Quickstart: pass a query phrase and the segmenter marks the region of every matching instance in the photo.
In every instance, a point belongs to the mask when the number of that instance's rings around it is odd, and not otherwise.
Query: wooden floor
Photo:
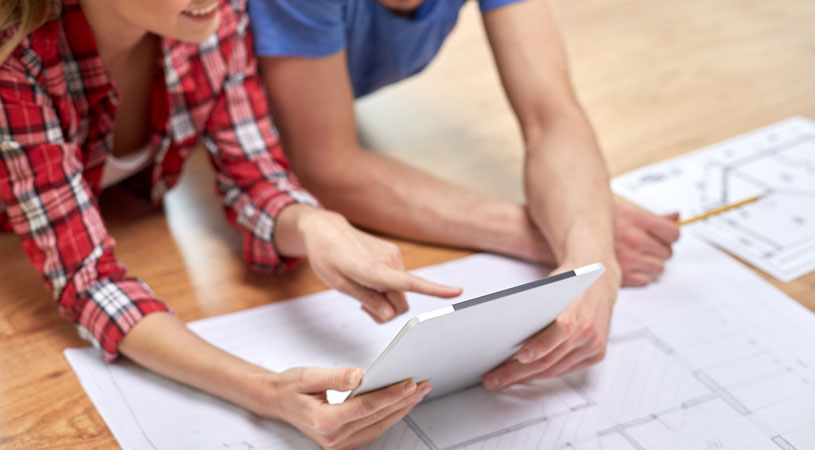
[[[776,2],[737,0],[668,2],[640,0],[584,0],[580,2],[557,0],[555,6],[568,46],[578,93],[593,121],[614,174],[686,152],[791,115],[815,115],[815,2],[804,0]],[[369,145],[447,178],[517,201],[521,198],[520,172],[522,153],[517,127],[500,89],[474,4],[467,7],[441,58],[420,76],[359,102],[360,136]],[[102,208],[109,227],[118,242],[117,253],[134,274],[141,277],[188,322],[325,289],[305,265],[281,277],[267,277],[250,272],[240,259],[240,238],[225,222],[213,195],[212,178],[205,156],[199,152],[188,168],[181,184],[167,196],[165,212],[152,210],[148,204],[117,187],[103,195]],[[0,237],[0,448],[111,448],[115,442],[62,356],[63,348],[84,345],[71,324],[61,319],[13,235]],[[468,253],[400,242],[408,269],[460,257]],[[778,287],[809,308],[815,310],[815,273]]]

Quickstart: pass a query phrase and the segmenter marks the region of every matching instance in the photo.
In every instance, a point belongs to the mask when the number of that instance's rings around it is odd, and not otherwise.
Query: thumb
[[[663,217],[675,222],[679,220],[680,215],[679,212],[674,212],[672,213],[663,215]]]
[[[300,391],[306,393],[317,393],[329,390],[346,391],[354,389],[360,384],[362,377],[362,370],[357,368],[325,369],[321,368],[307,368],[304,371],[298,385]]]

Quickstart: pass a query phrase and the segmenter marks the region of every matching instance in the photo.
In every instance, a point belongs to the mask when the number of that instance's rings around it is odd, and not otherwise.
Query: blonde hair
[[[4,42],[0,43],[0,65],[8,58],[19,43],[45,21],[49,13],[51,4],[51,0],[0,0],[0,31],[4,31],[16,26],[17,28],[13,35]]]

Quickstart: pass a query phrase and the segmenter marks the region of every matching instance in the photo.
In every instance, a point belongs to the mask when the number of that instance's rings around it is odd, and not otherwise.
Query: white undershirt
[[[139,172],[149,164],[151,157],[151,149],[149,145],[137,151],[119,157],[109,154],[106,159],[102,175],[101,185],[102,189],[106,189]]]

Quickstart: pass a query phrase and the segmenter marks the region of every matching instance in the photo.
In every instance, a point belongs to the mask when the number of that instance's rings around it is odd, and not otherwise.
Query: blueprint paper
[[[645,288],[622,289],[615,309],[606,359],[597,366],[563,377],[514,387],[495,394],[476,387],[418,405],[409,415],[367,448],[407,450],[457,449],[500,450],[510,449],[629,450],[729,449],[815,450],[815,316],[733,259],[692,236],[684,236],[678,245],[663,277]],[[286,424],[258,418],[232,405],[126,363],[104,364],[95,349],[70,349],[65,352],[82,385],[121,446],[126,449],[317,449],[316,445]],[[359,366],[366,369],[409,317],[379,326],[360,311],[355,301],[330,290],[293,300],[190,323],[190,327],[209,342],[260,365],[277,370],[295,366]],[[534,266],[493,255],[477,255],[415,271],[435,281],[464,287],[467,299],[538,278],[543,274]],[[437,308],[446,301],[410,294],[411,315]]]
[[[815,122],[802,117],[795,117],[679,157],[641,168],[618,177],[611,182],[615,193],[640,206],[655,213],[667,213],[678,211],[684,220],[713,209],[760,195],[761,200],[687,226],[693,233],[739,257],[781,281],[789,281],[815,270]]]

